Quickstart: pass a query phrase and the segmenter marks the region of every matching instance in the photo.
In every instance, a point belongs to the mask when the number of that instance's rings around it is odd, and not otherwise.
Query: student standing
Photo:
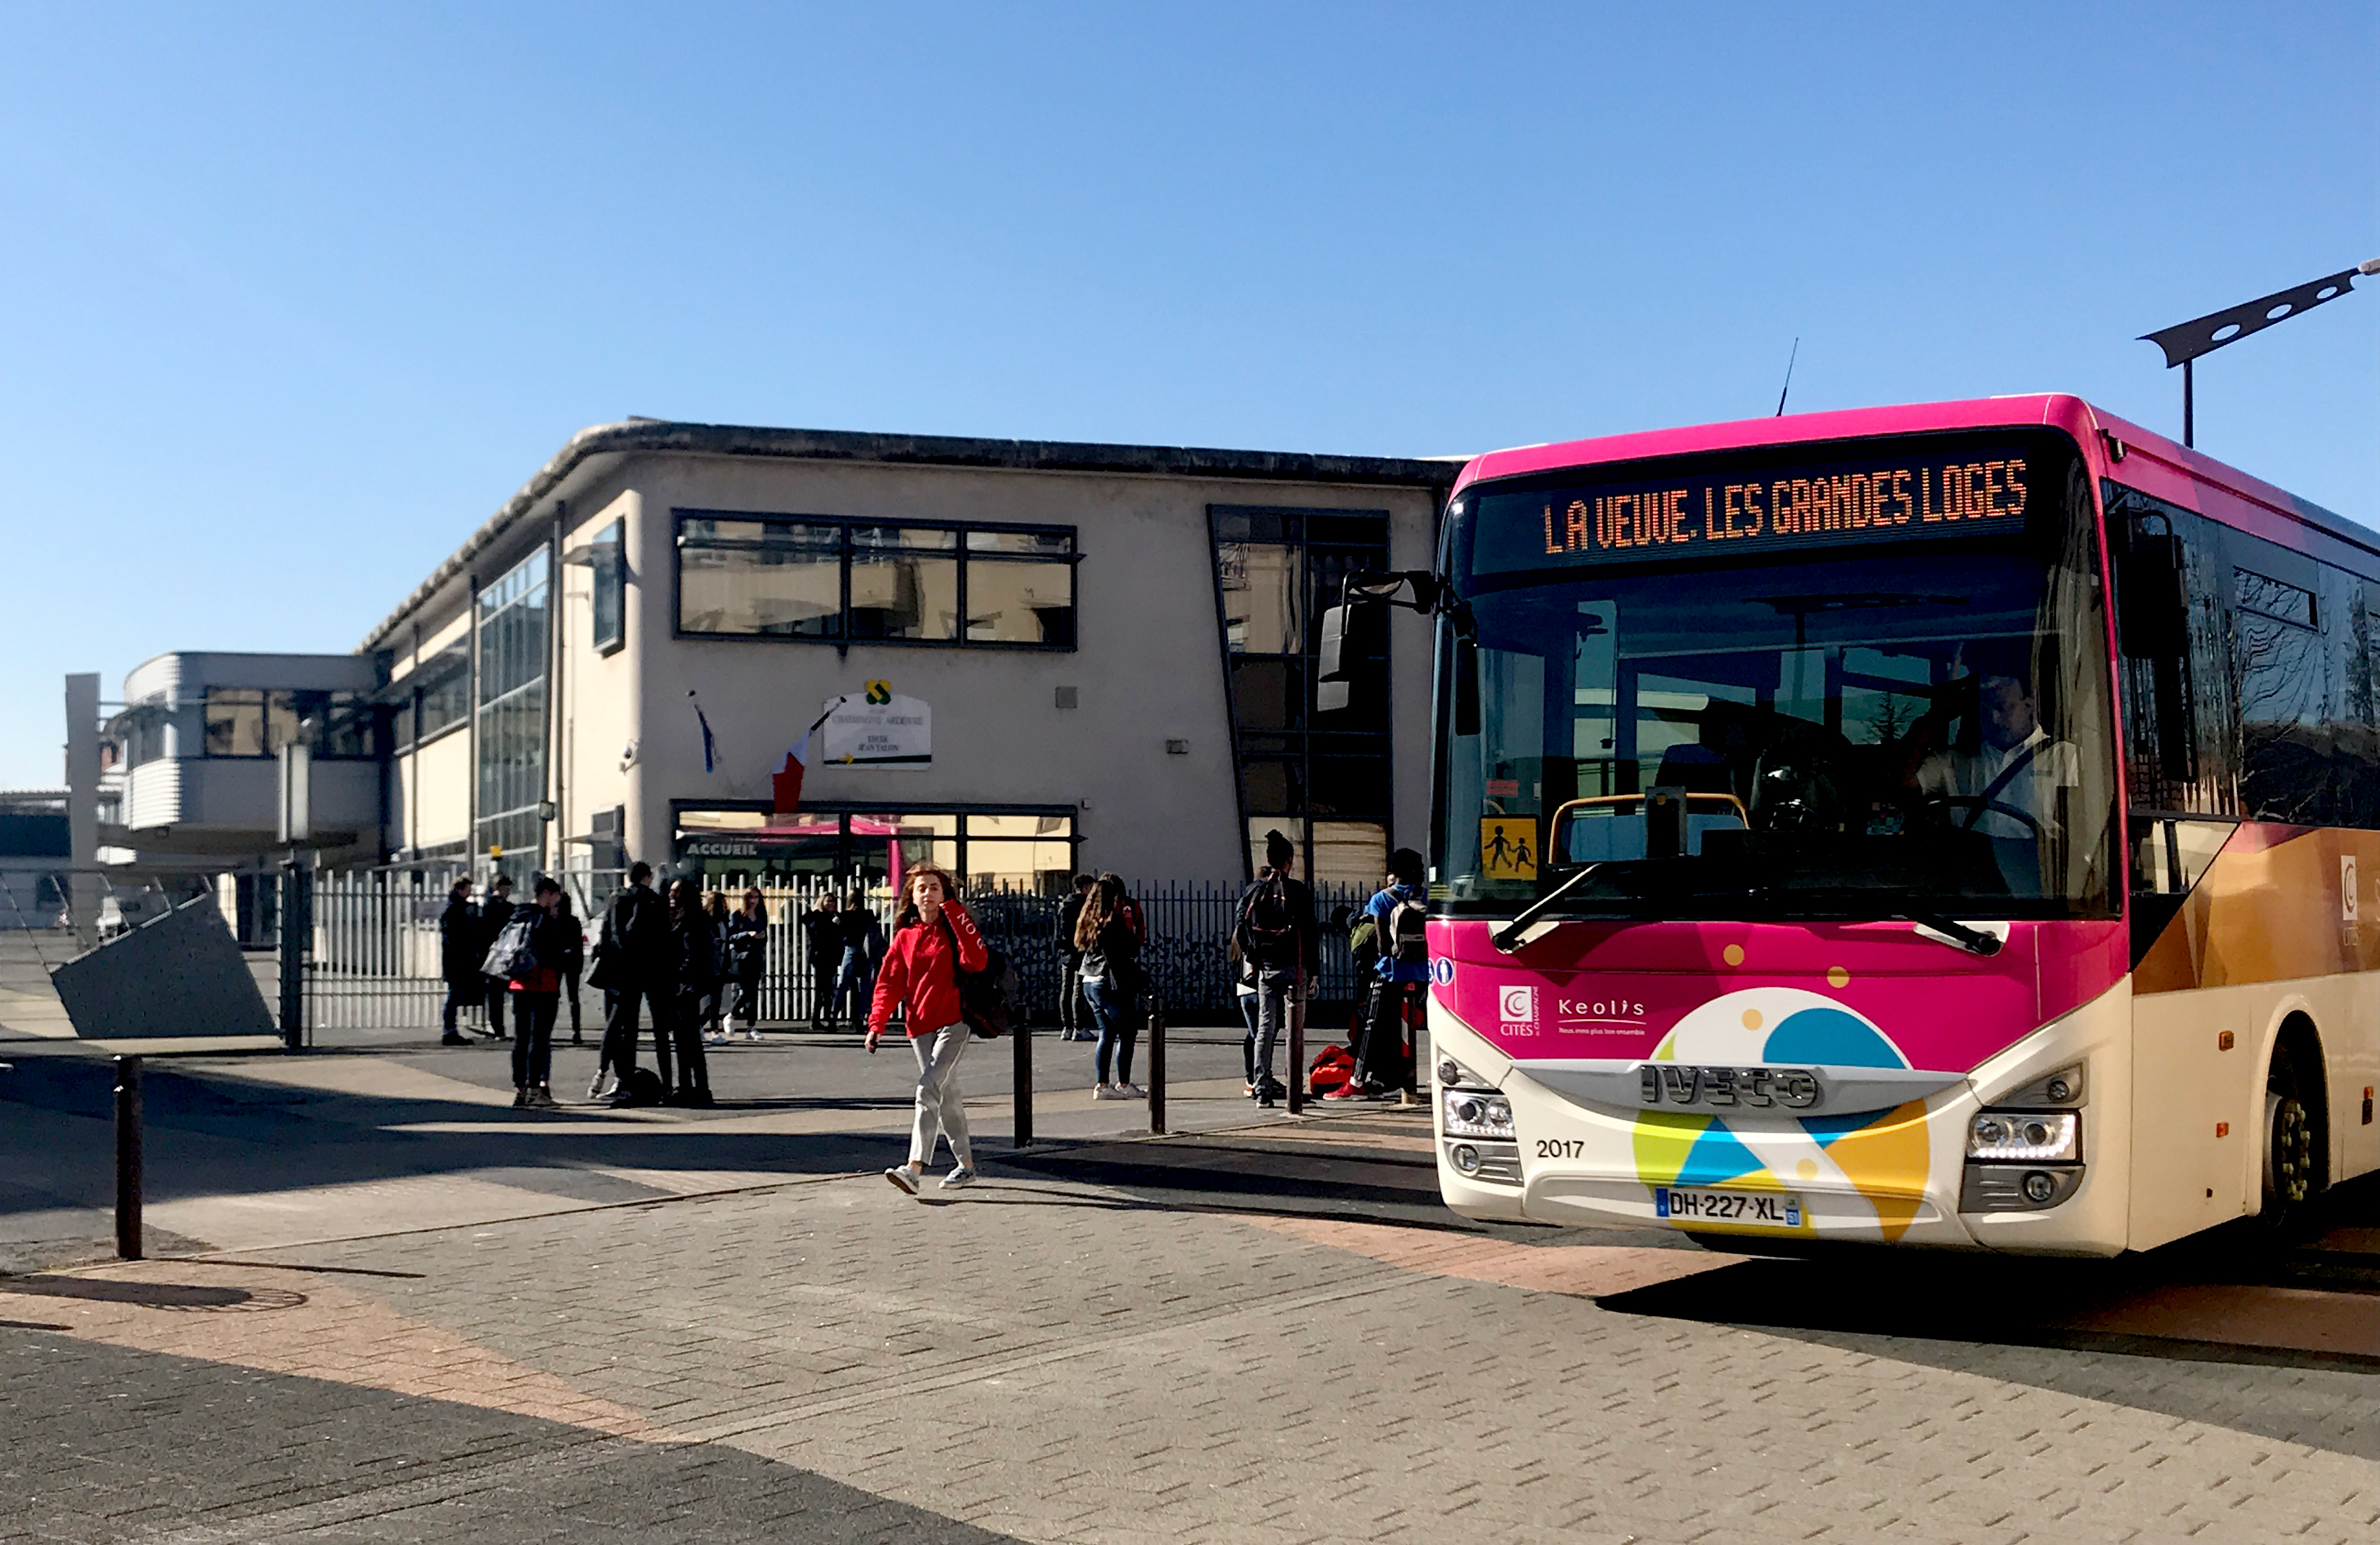
[[[1085,994],[1099,1031],[1094,1055],[1096,1078],[1093,1098],[1106,1100],[1147,1098],[1129,1077],[1137,1028],[1132,1015],[1141,979],[1138,960],[1141,940],[1125,910],[1128,905],[1120,877],[1109,872],[1100,876],[1078,919],[1075,937],[1081,957],[1079,972]]]
[[[567,924],[567,935],[565,954],[560,966],[561,981],[568,1004],[572,1045],[583,1045],[580,995],[581,978],[584,968],[586,942],[583,925],[577,917],[568,891],[565,888],[561,893],[556,915]]]
[[[563,962],[567,959],[578,924],[562,913],[563,892],[557,881],[540,874],[533,883],[533,902],[537,912],[528,938],[533,964],[512,974],[506,986],[516,1004],[512,1064],[516,1108],[549,1108],[555,1104],[550,1090],[551,1043],[563,982]]]
[[[831,1015],[844,942],[841,914],[842,899],[840,894],[820,894],[814,907],[799,918],[812,989],[810,1022],[813,1030],[824,1029]]]
[[[725,1028],[728,994],[731,981],[727,960],[728,927],[731,916],[723,891],[710,892],[705,906],[714,945],[713,985],[705,1002],[704,1040],[708,1044],[724,1044],[728,1039]]]
[[[499,871],[492,882],[491,897],[481,911],[481,955],[493,943],[514,914],[516,906],[511,899],[513,883],[509,876]],[[505,1040],[504,1007],[510,983],[503,977],[486,976],[483,980],[490,1034],[495,1039]]]
[[[701,1108],[712,1105],[700,1027],[718,989],[717,959],[720,947],[716,932],[695,882],[682,878],[672,883],[670,900],[670,961],[674,996],[670,1018],[677,1056],[678,1083],[663,1096],[668,1103]],[[668,1062],[662,1060],[663,1081],[668,1082]]]
[[[842,913],[844,946],[832,1004],[832,1018],[838,1026],[844,1020],[846,1002],[853,1028],[864,1028],[871,1003],[876,974],[887,948],[881,926],[861,891],[846,894]]]
[[[1326,1100],[1383,1099],[1411,1083],[1404,1042],[1407,1004],[1417,1002],[1429,975],[1426,931],[1427,902],[1423,860],[1416,851],[1402,847],[1390,855],[1387,884],[1368,901],[1365,913],[1373,921],[1378,955],[1374,965],[1365,1028],[1354,1074],[1345,1086],[1324,1096]]]
[[[457,1024],[457,1008],[484,1003],[485,986],[480,968],[484,951],[478,907],[471,902],[472,882],[468,877],[457,879],[450,888],[449,900],[439,918],[442,973],[447,991],[442,1013],[443,1026],[442,1045],[468,1045]]]
[[[1062,966],[1059,1010],[1062,1040],[1096,1040],[1095,1032],[1088,1027],[1088,1010],[1083,1000],[1080,972],[1082,951],[1075,946],[1075,932],[1084,907],[1097,882],[1092,875],[1079,873],[1074,878],[1072,893],[1061,903],[1056,920],[1056,941]]]
[[[588,1093],[590,1100],[601,1096],[606,1072],[613,1077],[614,1098],[627,1099],[637,1059],[638,1002],[644,1003],[654,1026],[657,1061],[666,1080],[671,1066],[667,1029],[670,1011],[669,924],[663,902],[651,887],[651,867],[639,860],[629,870],[630,884],[614,898],[605,917],[600,946],[606,958],[612,1004],[598,1074]]]
[[[1254,970],[1258,1025],[1250,1077],[1259,1105],[1270,1106],[1288,1090],[1271,1076],[1272,1055],[1286,1028],[1288,1016],[1318,966],[1318,934],[1310,888],[1290,875],[1295,845],[1277,828],[1266,836],[1267,867],[1241,896],[1233,935],[1240,957]],[[1304,1077],[1304,1069],[1291,1068],[1291,1077]]]
[[[889,1182],[914,1196],[939,1137],[947,1137],[955,1164],[940,1184],[947,1190],[975,1184],[968,1129],[955,1071],[972,1034],[963,1014],[957,972],[984,970],[990,957],[972,917],[958,901],[949,874],[929,863],[912,869],[905,883],[905,899],[877,982],[865,1044],[871,1054],[876,1051],[895,1007],[899,1007],[919,1069],[912,1141],[907,1162],[884,1172]]]
[[[725,938],[727,972],[734,991],[733,1020],[742,1024],[750,1041],[758,1041],[757,1017],[760,981],[765,970],[768,917],[763,894],[756,887],[746,889],[740,908],[727,918]]]

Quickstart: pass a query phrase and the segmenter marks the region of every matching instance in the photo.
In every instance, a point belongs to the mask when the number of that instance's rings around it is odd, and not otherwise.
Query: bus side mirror
[[[2117,597],[2119,644],[2121,655],[2150,666],[2157,756],[2164,778],[2184,783],[2195,778],[2194,706],[2188,685],[2190,603],[2180,542],[2173,535],[2134,532],[2119,566]]]
[[[2180,660],[2187,652],[2188,600],[2179,544],[2173,536],[2135,534],[2119,565],[2118,578],[2118,627],[2121,651],[2131,658],[2155,661]]]
[[[1352,685],[1344,667],[1343,655],[1352,608],[1343,604],[1325,609],[1320,619],[1318,634],[1318,659],[1315,707],[1318,714],[1342,710],[1349,705]]]

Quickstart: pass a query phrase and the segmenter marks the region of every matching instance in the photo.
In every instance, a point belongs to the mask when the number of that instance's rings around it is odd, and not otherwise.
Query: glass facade
[[[523,854],[531,864],[541,859],[544,832],[537,809],[545,797],[545,720],[549,639],[550,555],[541,548],[479,594],[476,619],[479,654],[476,753],[477,802],[473,848],[478,853]]]
[[[366,694],[212,687],[206,689],[203,710],[205,756],[223,758],[277,756],[283,746],[305,741],[317,758],[370,759],[381,751],[380,712]],[[144,745],[131,760],[145,760],[157,748]]]
[[[1241,809],[1249,835],[1252,868],[1260,861],[1265,832],[1278,828],[1301,845],[1304,872],[1319,882],[1376,882],[1384,870],[1392,797],[1385,615],[1377,606],[1357,613],[1346,646],[1352,661],[1370,661],[1346,707],[1318,715],[1312,707],[1319,642],[1313,624],[1337,601],[1348,575],[1389,566],[1387,512],[1216,505],[1209,510]]]
[[[816,517],[735,516],[680,511],[677,517],[677,627],[689,635],[784,638],[839,643],[884,642],[990,647],[1072,649],[1075,644],[1075,533],[1072,528],[993,528],[941,523],[892,526]]]

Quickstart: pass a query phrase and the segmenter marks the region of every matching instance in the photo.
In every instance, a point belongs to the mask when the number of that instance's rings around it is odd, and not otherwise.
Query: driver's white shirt
[[[2058,830],[2056,789],[2079,785],[2079,756],[2072,743],[2050,740],[2039,726],[2021,744],[2004,748],[1985,744],[1973,756],[1945,752],[1927,758],[1919,770],[1917,781],[1921,793],[1972,800],[1984,797],[2011,763],[2030,750],[2032,761],[1989,797],[1995,803],[2031,814],[2044,834]],[[1973,829],[1997,838],[2030,838],[2034,830],[2006,811],[1986,809],[1973,823]],[[1950,824],[1962,827],[1975,811],[1973,804],[1958,804],[1950,809]]]

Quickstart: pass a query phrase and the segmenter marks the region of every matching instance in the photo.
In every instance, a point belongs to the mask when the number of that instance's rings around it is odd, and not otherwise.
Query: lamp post
[[[2345,271],[2143,335],[2142,340],[2156,343],[2165,353],[2168,368],[2180,367],[2183,371],[2183,424],[2185,446],[2194,446],[2194,395],[2193,361],[2200,357],[2350,292],[2356,277],[2380,274],[2380,259],[2374,259]]]

